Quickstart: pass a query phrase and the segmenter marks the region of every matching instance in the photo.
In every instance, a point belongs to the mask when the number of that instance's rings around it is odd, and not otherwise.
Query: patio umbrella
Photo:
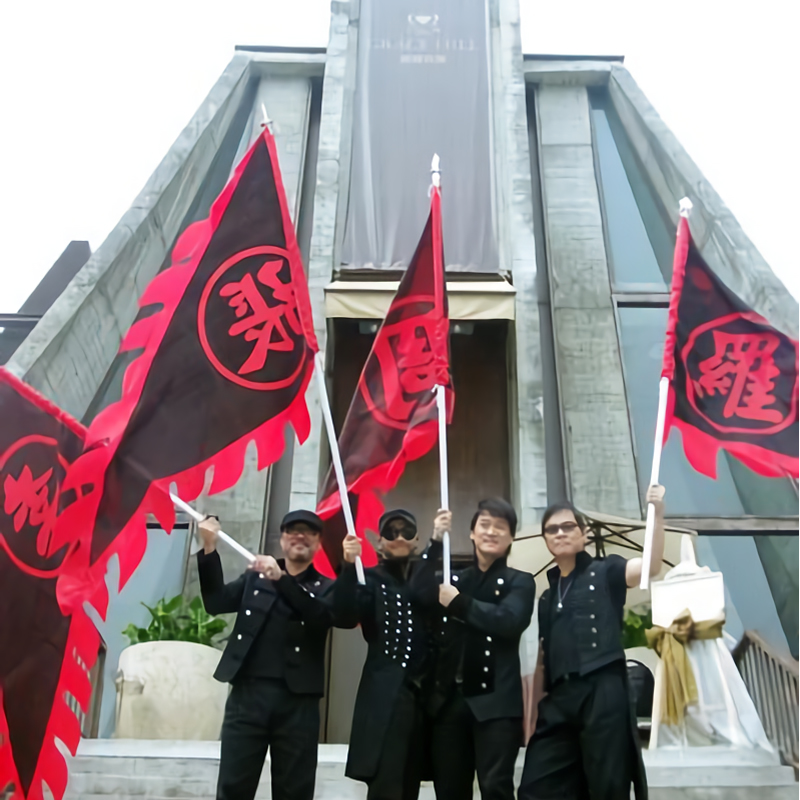
[[[598,512],[581,510],[589,526],[589,543],[586,550],[593,556],[617,554],[627,559],[642,557],[646,521],[623,518]],[[546,571],[555,564],[545,544],[543,536],[539,534],[517,537],[513,546],[509,565],[529,571],[535,576],[538,597],[547,587]],[[696,535],[696,531],[666,524],[665,529],[665,547],[661,570],[655,580],[662,578],[665,573],[680,561],[681,536],[685,534]],[[643,592],[637,586],[628,590],[627,607],[635,606],[649,599],[649,592]]]

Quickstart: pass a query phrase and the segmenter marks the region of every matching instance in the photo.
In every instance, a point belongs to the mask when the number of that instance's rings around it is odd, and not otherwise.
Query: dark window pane
[[[431,158],[435,152],[441,157],[444,249],[448,269],[496,273],[498,261],[493,224],[493,201],[490,153],[490,103],[485,0],[361,0],[350,184],[342,257],[342,263],[354,268],[404,268],[410,261],[427,217]]]
[[[604,205],[612,280],[615,290],[666,291],[666,285],[614,139],[605,109],[592,108],[592,116],[601,189]]]
[[[37,322],[33,321],[24,323],[16,321],[12,323],[6,323],[4,327],[0,326],[0,365],[5,365],[15,352],[35,326]]]
[[[679,432],[673,430],[663,451],[660,481],[668,490],[667,505],[668,513],[673,516],[712,516],[733,517],[745,515],[772,516],[793,515],[797,514],[797,496],[790,480],[763,478],[721,450],[717,460],[718,478],[713,480],[695,471],[686,460]],[[619,307],[618,311],[620,323],[620,334],[627,395],[634,436],[638,476],[641,493],[645,492],[650,477],[658,399],[658,390],[668,309],[651,307]]]

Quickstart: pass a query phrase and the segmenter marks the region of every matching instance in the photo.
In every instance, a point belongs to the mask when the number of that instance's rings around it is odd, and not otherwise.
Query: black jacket
[[[508,567],[506,558],[500,558],[484,573],[475,564],[451,577],[460,594],[446,608],[440,607],[439,631],[435,638],[438,644],[429,710],[435,715],[458,685],[478,722],[500,718],[523,718],[523,702],[519,648],[521,636],[530,623],[535,599],[535,584],[532,574]],[[439,581],[435,567],[442,554],[442,543],[432,542],[427,553],[427,577]]]
[[[615,555],[604,558],[594,558],[585,552],[577,554],[573,583],[563,601],[565,609],[569,608],[573,622],[581,675],[585,675],[616,661],[625,661],[625,654],[622,645],[622,627],[625,597],[622,593],[616,597],[608,580],[609,569],[616,560],[625,560]],[[636,800],[648,800],[647,781],[640,747],[635,712],[631,702],[629,717],[630,742],[634,767],[632,778]],[[547,574],[550,588],[543,593],[538,606],[539,633],[546,657],[550,637],[551,613],[552,602],[557,602],[557,585],[559,570],[557,566],[550,569]],[[550,689],[550,678],[545,668],[546,689]]]
[[[616,561],[624,561],[621,557],[593,558],[585,551],[576,557],[575,574],[572,584],[563,602],[573,622],[581,675],[585,675],[614,661],[626,659],[622,645],[622,626],[625,598],[624,593],[618,597],[614,596],[608,580],[609,567]],[[550,588],[543,593],[538,606],[539,631],[545,655],[548,651],[552,613],[551,603],[557,601],[557,586],[559,571],[557,566],[550,569],[547,574]],[[550,677],[545,669],[546,685],[550,689]]]
[[[279,591],[291,608],[284,647],[285,681],[290,691],[299,694],[323,696],[324,692],[324,667],[326,638],[333,621],[331,589],[333,581],[317,572],[311,564],[305,573],[301,584],[288,574],[273,582],[254,571],[248,571],[232,582],[225,584],[219,554],[215,551],[209,554],[200,551],[197,555],[201,591],[204,605],[209,614],[237,613],[234,626],[214,677],[221,682],[234,682],[256,638],[269,633],[270,613]]]
[[[416,581],[422,564],[418,558],[404,562],[385,561],[365,571],[366,585],[358,586],[354,565],[345,563],[333,589],[335,615],[338,626],[351,628],[360,624],[368,649],[356,698],[345,774],[352,779],[369,781],[376,773],[398,694],[404,683],[420,691],[428,668],[429,656],[427,615],[437,601],[436,588],[431,582],[426,585]]]

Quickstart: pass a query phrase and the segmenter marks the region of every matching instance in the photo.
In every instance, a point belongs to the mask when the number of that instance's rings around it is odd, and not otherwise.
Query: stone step
[[[65,800],[194,800],[214,800],[219,757],[219,742],[150,742],[118,740],[84,740],[70,766],[70,778]],[[661,800],[795,800],[799,795],[793,769],[778,764],[774,755],[750,751],[733,751],[723,748],[699,748],[692,751],[668,751],[644,752],[651,798]],[[347,750],[345,745],[320,745],[315,800],[364,800],[367,787],[343,776]],[[270,799],[269,764],[267,760],[257,795],[258,800]],[[419,800],[436,800],[432,786],[428,783],[422,786]],[[521,751],[516,770],[517,783],[521,775],[523,756]]]

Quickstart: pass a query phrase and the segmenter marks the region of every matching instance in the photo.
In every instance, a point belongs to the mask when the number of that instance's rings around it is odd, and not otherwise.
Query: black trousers
[[[398,694],[388,731],[379,760],[376,774],[368,783],[367,800],[418,800],[424,755],[424,721],[422,708],[416,695],[409,687],[403,686]]]
[[[473,796],[473,782],[476,771],[482,800],[514,800],[514,766],[522,741],[522,718],[501,718],[481,722],[476,719],[463,695],[457,690],[433,720],[431,731],[434,785],[437,800],[471,800]]]
[[[216,800],[252,800],[255,796],[268,749],[270,750],[272,795],[273,800],[313,800],[319,735],[319,697],[292,694],[282,680],[260,679],[240,679],[235,682],[226,706],[221,736],[221,756]]]
[[[625,800],[629,799],[635,761],[629,701],[623,666],[613,665],[593,673],[561,682],[540,702],[536,730],[528,745],[518,800],[554,800],[558,798],[573,800]]]

